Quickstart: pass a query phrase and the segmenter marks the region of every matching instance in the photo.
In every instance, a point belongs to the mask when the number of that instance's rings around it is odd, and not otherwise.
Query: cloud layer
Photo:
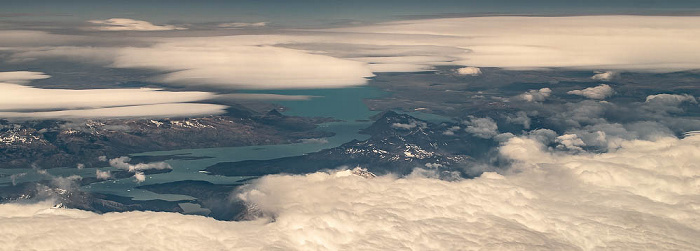
[[[457,73],[461,75],[477,76],[482,74],[482,72],[480,68],[476,67],[465,67],[457,69]]]
[[[172,92],[146,88],[136,89],[93,89],[81,90],[59,89],[44,89],[10,83],[0,83],[0,117],[9,118],[58,118],[125,117],[159,117],[197,115],[216,114],[223,113],[226,107],[220,105],[187,103],[214,98],[213,94],[205,92]],[[33,79],[44,79],[50,76],[37,72],[2,72],[0,77],[10,82],[25,83]]]
[[[185,30],[188,28],[179,27],[171,25],[155,25],[149,22],[145,21],[123,18],[110,18],[112,19],[100,20],[91,20],[87,22],[98,26],[92,29],[103,31],[157,31],[180,30]]]
[[[15,71],[13,72],[0,72],[0,83],[25,84],[33,80],[46,79],[51,77],[41,72],[21,71]]]
[[[538,90],[530,90],[518,96],[522,99],[525,101],[530,102],[540,102],[544,101],[551,95],[552,91],[550,88],[542,88]]]
[[[574,90],[567,92],[568,94],[577,95],[583,96],[591,99],[595,99],[602,100],[607,98],[613,95],[614,94],[614,90],[610,86],[606,84],[604,84],[594,87],[586,88],[582,90]]]
[[[593,70],[600,73],[592,77],[597,80],[610,80],[619,71],[667,72],[700,69],[700,60],[691,52],[700,50],[700,17],[660,16],[585,16],[563,17],[524,17],[512,16],[427,19],[384,23],[368,26],[335,29],[280,31],[267,35],[204,36],[198,35],[165,38],[145,37],[134,38],[138,45],[110,47],[96,46],[11,47],[5,49],[17,51],[11,59],[18,60],[47,57],[60,57],[81,61],[87,59],[111,67],[149,69],[165,72],[159,82],[183,85],[210,85],[237,89],[322,88],[344,87],[364,84],[375,72],[405,72],[428,71],[443,65],[469,66],[459,71],[468,75],[478,75],[481,67],[496,67],[508,69],[527,69],[560,68]],[[102,24],[111,24],[104,29],[132,29],[128,27],[151,27],[146,24],[119,19],[117,21],[96,21]],[[62,36],[74,40],[88,38],[75,36]],[[54,36],[49,34],[30,34],[26,36]],[[16,31],[10,34],[26,34]]]
[[[488,172],[475,179],[450,182],[415,175],[401,179],[386,176],[369,179],[353,175],[348,171],[293,176],[281,175],[267,176],[237,192],[234,196],[247,202],[265,217],[254,221],[242,222],[221,222],[208,218],[170,213],[140,212],[98,214],[70,209],[49,209],[51,204],[0,204],[0,245],[9,249],[63,249],[128,248],[161,250],[193,248],[200,249],[341,249],[348,250],[387,249],[442,250],[477,249],[539,249],[560,250],[621,249],[690,250],[699,248],[700,215],[698,211],[700,166],[700,136],[691,136],[684,139],[664,138],[654,141],[625,141],[619,150],[602,154],[581,154],[551,153],[538,141],[527,137],[511,138],[500,149],[500,155],[514,162],[515,171],[504,175]]]
[[[367,33],[372,34],[391,34],[397,37],[393,41],[377,40],[383,44],[406,45],[428,45],[460,48],[465,50],[454,63],[461,65],[479,67],[494,67],[522,69],[558,67],[586,69],[601,69],[611,70],[620,69],[650,71],[671,71],[695,69],[700,68],[700,63],[690,51],[698,51],[700,47],[695,41],[700,37],[700,17],[642,16],[579,16],[577,17],[484,17],[435,19],[402,21],[363,27],[338,29],[338,31]],[[611,77],[607,74],[600,77]]]
[[[175,39],[164,39],[154,46],[148,47],[102,48],[68,47],[57,47],[34,51],[29,51],[14,55],[17,58],[58,57],[76,60],[86,60],[117,68],[127,68],[148,69],[169,72],[154,80],[177,85],[200,86],[213,86],[234,89],[285,89],[308,88],[334,88],[361,85],[366,84],[367,78],[375,76],[365,63],[316,54],[301,50],[258,45],[265,42],[239,36],[241,38],[233,37]]]
[[[265,22],[246,23],[244,22],[233,22],[231,23],[222,23],[217,25],[217,27],[222,28],[251,28],[264,27],[269,23]]]

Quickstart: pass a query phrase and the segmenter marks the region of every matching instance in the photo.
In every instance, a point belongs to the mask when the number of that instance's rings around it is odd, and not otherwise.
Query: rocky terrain
[[[79,121],[68,121],[52,120],[13,122],[0,119],[0,168],[48,168],[104,165],[104,160],[139,152],[196,148],[223,147],[291,143],[305,139],[331,136],[330,133],[315,130],[317,124],[330,120],[321,118],[306,118],[285,116],[274,110],[266,114],[257,114],[212,116],[200,118],[144,119],[93,120]]]
[[[232,176],[260,176],[269,174],[284,173],[298,174],[314,172],[320,170],[339,167],[363,167],[378,175],[392,173],[400,176],[410,174],[416,167],[434,171],[443,178],[449,179],[456,176],[469,177],[479,174],[471,169],[473,157],[488,154],[488,149],[496,143],[492,140],[474,137],[460,129],[459,124],[455,123],[444,123],[436,124],[414,118],[408,115],[391,112],[386,112],[371,126],[362,132],[371,135],[370,139],[363,141],[352,141],[335,148],[305,155],[269,160],[256,160],[218,163],[205,169],[213,174]]]
[[[212,174],[231,176],[249,176],[251,180],[264,175],[281,173],[304,174],[326,169],[343,168],[352,169],[354,174],[367,178],[390,173],[400,176],[407,175],[417,170],[425,170],[444,179],[453,179],[461,177],[471,177],[480,174],[472,169],[474,158],[489,153],[486,146],[496,144],[491,140],[474,137],[460,128],[461,124],[445,122],[437,124],[418,119],[405,114],[387,112],[376,116],[376,121],[362,132],[371,136],[368,140],[348,142],[338,147],[304,155],[277,159],[219,163],[205,169]],[[62,178],[55,177],[40,182],[15,184],[0,189],[0,202],[20,200],[44,200],[51,197],[60,206],[83,209],[101,213],[106,212],[139,210],[185,212],[179,203],[192,203],[198,205],[204,210],[201,214],[221,220],[244,220],[256,214],[255,209],[230,196],[245,180],[232,184],[215,184],[205,181],[189,180],[143,185],[136,188],[162,194],[178,194],[192,196],[194,200],[172,201],[153,200],[149,201],[133,201],[129,198],[81,191],[80,187],[103,180],[96,177],[76,177]],[[215,128],[237,129],[239,133],[258,133],[265,129],[280,134],[272,128],[290,128],[290,119],[274,111],[257,118],[243,119],[234,122],[223,117],[211,117],[198,119],[127,121],[126,125],[135,129],[117,131],[123,133],[119,138],[116,130],[105,130],[109,123],[88,121],[85,128],[94,130],[63,129],[63,135],[82,135],[96,138],[98,143],[110,142],[112,148],[121,137],[133,137],[135,142],[142,142],[146,139],[154,139],[147,148],[160,147],[158,139],[165,137],[176,138],[180,141],[188,140],[176,132],[198,131],[204,134],[190,140],[195,144],[214,135]],[[173,158],[188,158],[188,156],[169,155],[154,157],[137,157],[134,163],[158,161]],[[123,179],[134,175],[126,170],[113,170],[108,179]],[[250,144],[262,144],[264,139],[280,140],[269,135],[259,135],[259,138],[247,138],[254,141],[238,141]],[[315,127],[296,121],[298,127],[286,130],[292,134]],[[148,175],[172,171],[170,169],[143,171]],[[24,142],[27,146],[47,139],[40,137]],[[100,141],[98,135],[105,135],[110,140]],[[222,135],[233,139],[233,133]],[[104,153],[95,149],[95,155]],[[257,122],[260,128],[252,128]],[[207,145],[217,144],[218,140]]]
[[[0,203],[16,201],[53,201],[57,207],[62,207],[86,210],[98,213],[134,211],[134,210],[147,211],[183,212],[178,203],[173,201],[155,200],[144,201],[140,200],[136,201],[128,197],[114,195],[84,192],[78,186],[90,183],[95,182],[95,179],[86,179],[75,176],[70,177],[46,180],[39,182],[28,182],[0,188]],[[114,176],[123,176],[128,174],[122,173],[115,173]]]
[[[228,185],[214,184],[204,181],[187,180],[158,184],[139,186],[138,188],[161,194],[178,194],[187,195],[196,198],[196,200],[188,202],[197,204],[210,211],[206,215],[219,220],[242,220],[247,214],[247,206],[241,201],[230,198],[232,192],[240,185]]]

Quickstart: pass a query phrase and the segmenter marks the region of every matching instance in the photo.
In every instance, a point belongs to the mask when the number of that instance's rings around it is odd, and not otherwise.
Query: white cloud
[[[699,160],[700,137],[691,137],[680,140],[669,137],[658,139],[654,141],[633,140],[629,141],[622,141],[619,149],[601,154],[587,154],[573,155],[548,153],[540,143],[533,140],[518,138],[511,139],[508,143],[501,148],[501,154],[519,162],[516,166],[523,169],[536,168],[541,168],[552,171],[568,170],[584,185],[594,188],[613,189],[619,192],[625,192],[642,197],[654,202],[669,204],[682,209],[689,209],[690,205],[681,203],[688,201],[696,200],[698,187],[694,185],[698,180],[700,169],[695,163]],[[641,211],[655,210],[653,207],[639,207]],[[692,224],[700,223],[696,221]]]
[[[509,123],[522,124],[524,129],[530,129],[530,128],[532,121],[528,115],[525,111],[520,111],[512,115],[507,116],[506,119]]]
[[[42,46],[49,45],[65,45],[74,44],[85,38],[81,36],[52,34],[44,31],[20,30],[0,30],[0,50],[7,50],[12,47]]]
[[[478,76],[482,74],[481,69],[477,67],[465,67],[457,69],[457,73],[461,75]]]
[[[463,122],[466,126],[465,131],[472,134],[477,137],[484,138],[491,138],[498,135],[498,126],[496,122],[491,118],[487,117],[483,118],[478,118],[473,116],[469,116],[469,120]]]
[[[329,143],[329,142],[327,138],[311,138],[307,139],[302,139],[301,142],[307,144],[325,144]]]
[[[296,101],[300,101],[309,100],[317,96],[303,95],[283,95],[275,94],[253,93],[234,93],[232,94],[221,94],[216,96],[217,99],[223,99],[246,100],[265,100]]]
[[[677,106],[685,102],[696,104],[698,103],[695,97],[687,94],[658,94],[654,95],[648,95],[645,102],[648,103],[661,105],[672,106]]]
[[[552,90],[549,88],[542,88],[538,90],[530,90],[527,92],[520,95],[518,96],[522,99],[528,102],[541,102],[546,100],[551,94]]]
[[[186,30],[187,28],[170,25],[155,25],[149,22],[145,21],[123,18],[110,18],[112,19],[100,20],[91,20],[87,22],[100,26],[93,27],[93,29],[103,31],[157,31],[180,30]]]
[[[125,68],[147,68],[166,71],[176,71],[163,76],[162,82],[187,85],[212,85],[233,88],[262,89],[293,88],[327,88],[363,85],[373,74],[363,63],[335,58],[327,56],[311,54],[303,51],[276,47],[245,46],[209,44],[204,40],[188,43],[161,44],[151,48],[128,48],[121,50],[114,63],[114,67]]]
[[[120,68],[142,68],[168,72],[155,80],[178,85],[205,85],[236,89],[283,89],[306,88],[335,88],[361,85],[365,84],[368,78],[374,76],[366,63],[310,53],[306,51],[268,46],[258,46],[266,44],[265,37],[235,36],[231,37],[162,39],[159,43],[151,47],[97,48],[71,47],[59,47],[34,51],[28,51],[16,54],[14,58],[51,57],[65,57],[75,60],[87,60],[106,64],[111,67]]]
[[[558,134],[554,131],[550,129],[537,129],[526,132],[525,137],[536,141],[539,142],[544,145],[548,145],[556,140]]]
[[[616,71],[640,71],[663,72],[700,69],[700,60],[690,52],[700,50],[700,17],[660,16],[586,16],[564,17],[483,17],[428,19],[384,23],[370,26],[335,29],[309,30],[268,35],[245,35],[217,37],[141,38],[136,40],[152,46],[126,47],[79,47],[15,48],[14,60],[52,56],[68,57],[78,61],[88,59],[120,68],[143,68],[167,72],[159,81],[166,83],[189,85],[205,84],[221,87],[256,89],[342,87],[364,84],[373,72],[405,72],[433,70],[436,66],[453,65],[473,67],[471,71],[480,67],[496,67],[510,69],[568,68],[573,69],[611,69],[595,78],[605,79],[614,76]]]
[[[671,137],[675,134],[667,127],[660,123],[651,121],[641,121],[637,122],[624,124],[604,122],[597,123],[592,125],[588,125],[581,128],[571,128],[567,129],[564,135],[556,139],[558,143],[568,137],[570,141],[568,146],[564,143],[558,147],[578,150],[582,150],[571,146],[586,146],[598,150],[607,151],[621,147],[622,143],[631,140],[641,139],[642,140],[654,140],[665,137]]]
[[[456,131],[460,130],[462,128],[458,126],[452,126],[443,132],[443,135],[450,136],[454,136]]]
[[[411,122],[407,124],[399,123],[394,123],[390,126],[393,128],[399,129],[410,130],[416,128],[416,127],[421,128],[426,128],[427,126],[428,125],[424,122],[416,121],[409,121]]]
[[[574,152],[578,152],[583,151],[582,147],[586,145],[583,140],[578,137],[578,135],[574,134],[563,134],[565,135],[558,136],[555,141],[559,144],[561,145],[557,146]]]
[[[264,27],[269,23],[265,22],[246,23],[244,22],[234,22],[230,23],[222,23],[218,25],[217,26],[217,27],[222,28],[251,28]]]
[[[602,100],[607,98],[613,95],[614,94],[614,90],[610,86],[606,84],[604,84],[594,87],[586,88],[582,90],[574,90],[567,92],[568,94],[577,95],[583,96],[591,99],[595,99]]]
[[[9,118],[19,118],[23,119],[40,118],[76,119],[89,118],[130,118],[134,117],[143,118],[164,118],[211,115],[223,114],[228,106],[211,104],[185,103],[169,103],[165,104],[143,105],[103,108],[87,109],[76,109],[56,111],[38,112],[0,112],[0,117]]]
[[[41,72],[21,71],[15,71],[11,72],[0,72],[0,83],[24,84],[25,84],[33,80],[46,79],[51,77]]]
[[[591,77],[591,79],[596,80],[606,81],[610,81],[611,80],[617,76],[617,73],[610,71],[606,71],[608,72],[596,72],[596,74],[595,75]]]
[[[164,162],[145,163],[131,164],[127,163],[132,159],[127,156],[117,157],[119,158],[110,159],[109,162],[110,166],[120,169],[135,173],[146,170],[156,170],[173,169],[170,165]]]
[[[692,136],[685,139],[666,138],[655,141],[626,141],[619,150],[603,154],[580,154],[550,153],[540,142],[525,138],[511,138],[500,150],[502,155],[515,161],[515,171],[504,175],[487,172],[477,178],[450,182],[415,175],[401,179],[389,176],[382,176],[369,179],[345,173],[317,173],[299,176],[281,175],[267,176],[242,189],[236,196],[255,206],[269,217],[247,222],[223,222],[199,216],[152,212],[137,212],[97,214],[73,209],[50,209],[52,204],[0,204],[0,246],[13,250],[48,249],[95,250],[115,248],[161,250],[184,249],[233,250],[263,249],[306,250],[462,250],[467,249],[532,250],[536,249],[557,250],[632,249],[677,250],[700,250],[700,213],[697,209],[700,154],[700,136]]]
[[[74,118],[109,117],[159,117],[197,115],[216,114],[223,113],[226,106],[210,104],[185,103],[213,98],[215,94],[204,92],[172,92],[149,88],[133,89],[93,89],[81,90],[59,89],[44,89],[8,83],[0,83],[0,117],[13,118],[59,118],[63,117]],[[13,72],[0,73],[0,77],[4,76],[14,82],[24,82],[34,79],[46,78],[49,76],[39,73]]]
[[[111,178],[112,176],[110,171],[104,171],[96,170],[96,177],[97,179],[106,180]]]
[[[138,89],[94,89],[80,90],[58,89],[44,89],[13,84],[6,84],[0,83],[0,111],[17,110],[58,109],[90,108],[156,104],[198,101],[210,98],[215,95],[205,92],[170,92],[157,89],[144,88]]]
[[[393,39],[375,35],[375,44],[389,44],[407,46],[424,46],[429,45],[466,49],[465,53],[450,55],[459,57],[455,64],[476,67],[494,67],[520,69],[560,67],[582,69],[598,69],[602,67],[614,70],[651,71],[657,72],[687,70],[700,68],[700,61],[689,52],[700,50],[700,45],[696,42],[700,37],[700,17],[644,16],[584,16],[562,17],[533,17],[514,16],[510,17],[485,17],[451,18],[399,21],[369,26],[335,29],[340,32],[359,32],[366,39],[371,39],[374,34],[394,35]]]
[[[139,183],[144,182],[146,178],[145,174],[142,172],[135,172],[133,177],[134,177],[136,182]]]
[[[371,63],[366,66],[374,73],[381,72],[412,72],[431,71],[435,69],[430,65],[420,64],[398,63]]]

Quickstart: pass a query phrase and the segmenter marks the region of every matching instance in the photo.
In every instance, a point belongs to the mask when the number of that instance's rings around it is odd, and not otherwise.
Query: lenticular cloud
[[[99,25],[93,29],[103,31],[156,31],[179,30],[185,30],[188,28],[179,27],[171,25],[155,25],[149,22],[145,21],[123,18],[112,18],[105,20],[91,20],[87,22],[97,25]]]
[[[233,194],[264,212],[265,217],[249,222],[221,222],[208,218],[167,213],[141,212],[98,214],[70,209],[49,209],[49,204],[20,205],[0,204],[0,246],[9,249],[94,249],[99,247],[167,250],[191,248],[214,250],[227,249],[332,249],[353,250],[381,249],[448,250],[479,249],[499,250],[508,249],[528,250],[539,249],[567,250],[614,249],[688,250],[700,249],[700,213],[698,209],[700,200],[700,135],[683,139],[665,138],[654,141],[625,141],[617,151],[601,154],[570,154],[550,152],[537,141],[523,137],[509,139],[500,149],[501,155],[513,161],[513,172],[508,174],[485,173],[476,179],[448,182],[416,175],[400,179],[388,176],[367,178],[352,175],[347,171],[311,174],[303,176],[276,175],[265,177]]]
[[[224,113],[226,106],[191,102],[201,101],[216,97],[211,92],[174,92],[148,88],[134,89],[87,89],[83,90],[63,89],[46,89],[20,85],[38,79],[45,79],[51,76],[38,72],[18,71],[20,72],[0,72],[0,117],[7,118],[104,118],[127,117],[166,117],[219,114]]]
[[[593,76],[593,80],[608,81],[617,77],[616,72],[670,72],[700,69],[700,62],[693,52],[700,50],[700,16],[575,16],[553,17],[494,16],[488,17],[444,18],[398,21],[358,27],[316,30],[280,31],[262,35],[192,36],[162,38],[156,37],[141,37],[132,39],[150,46],[137,45],[112,47],[90,46],[59,46],[65,41],[86,39],[82,37],[22,31],[5,32],[9,38],[0,38],[0,43],[15,53],[10,58],[15,61],[54,57],[98,63],[111,67],[157,70],[164,74],[156,81],[179,85],[203,85],[237,89],[324,88],[336,88],[362,85],[377,72],[408,72],[429,71],[441,66],[468,66],[457,70],[458,75],[479,76],[483,67],[492,67],[517,70],[552,68],[606,70]],[[156,26],[146,22],[126,19],[91,21],[106,30],[146,30],[179,29],[171,26]],[[49,46],[27,47],[27,42],[31,45],[55,45]],[[36,44],[36,40],[53,41]]]

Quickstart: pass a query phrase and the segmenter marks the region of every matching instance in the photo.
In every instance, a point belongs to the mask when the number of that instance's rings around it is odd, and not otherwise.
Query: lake
[[[190,196],[170,194],[158,194],[136,188],[137,186],[187,180],[199,180],[206,181],[216,184],[236,184],[249,177],[228,177],[208,174],[202,170],[209,166],[221,162],[231,162],[247,160],[262,160],[301,155],[335,147],[354,139],[361,140],[368,139],[367,135],[358,134],[359,130],[368,127],[371,123],[368,119],[379,112],[369,110],[363,102],[364,99],[380,97],[387,94],[376,88],[367,86],[353,88],[298,90],[247,91],[246,93],[264,93],[286,95],[307,95],[315,97],[308,100],[282,101],[272,102],[287,107],[283,114],[294,116],[317,117],[330,117],[343,121],[320,124],[319,130],[334,132],[335,136],[320,140],[309,141],[304,143],[273,145],[179,150],[139,153],[132,156],[154,156],[180,154],[188,156],[201,156],[210,158],[191,160],[171,160],[165,161],[173,167],[172,172],[159,174],[147,175],[146,180],[140,183],[135,182],[135,178],[127,178],[100,182],[81,187],[86,191],[130,197],[136,200],[148,200],[159,199],[171,201],[195,199]],[[17,183],[43,180],[56,176],[67,177],[73,175],[78,175],[84,177],[95,177],[95,168],[78,169],[74,168],[55,168],[46,170],[47,175],[24,169],[10,169],[0,170],[0,185],[10,185],[13,181]],[[112,167],[98,168],[100,171],[117,170]]]

